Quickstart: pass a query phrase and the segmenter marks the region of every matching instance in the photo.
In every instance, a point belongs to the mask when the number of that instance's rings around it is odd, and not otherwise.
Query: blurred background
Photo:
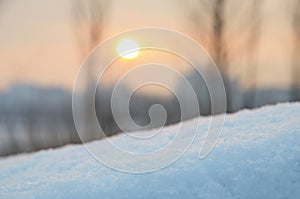
[[[91,50],[101,42],[119,33],[141,27],[159,27],[177,30],[192,38],[205,48],[217,65],[223,77],[227,96],[227,112],[231,113],[246,108],[256,108],[264,105],[300,100],[300,17],[300,0],[250,0],[246,1],[226,0],[154,0],[150,1],[128,0],[62,0],[58,1],[48,0],[0,0],[0,117],[0,152],[1,156],[61,146],[72,143],[81,143],[75,128],[72,115],[72,90],[79,68]],[[186,77],[196,92],[199,102],[200,114],[206,116],[211,114],[210,101],[208,91],[202,78],[189,64],[175,56],[164,52],[148,51],[133,55],[134,59],[124,57],[113,64],[105,73],[96,94],[96,107],[98,119],[107,136],[111,136],[121,131],[115,123],[110,106],[110,101],[114,84],[122,74],[141,64],[158,61],[173,67]],[[155,84],[138,89],[132,96],[129,108],[133,120],[140,125],[146,125],[150,122],[148,111],[153,104],[160,104],[165,107],[167,114],[167,125],[181,121],[180,105],[176,97],[168,90]],[[179,92],[185,92],[181,81],[171,74],[163,74],[159,71],[153,71],[149,74],[139,74],[140,79],[144,76],[160,76],[174,85],[173,89]],[[90,128],[87,132],[87,140],[102,139]],[[122,86],[124,93],[131,92],[131,84],[136,80],[134,78]],[[184,119],[195,118],[199,114],[192,111]],[[95,79],[87,75],[87,85]],[[86,110],[86,121],[89,121],[89,112]],[[136,130],[128,126],[127,131]],[[188,95],[185,103],[189,103]]]

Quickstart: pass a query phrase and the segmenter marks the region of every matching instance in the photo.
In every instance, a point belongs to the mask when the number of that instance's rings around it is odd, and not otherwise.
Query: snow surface
[[[166,168],[155,172],[144,174],[130,174],[116,171],[104,166],[94,159],[86,150],[84,146],[67,146],[59,149],[15,156],[0,159],[0,198],[125,198],[205,198],[209,199],[224,198],[266,198],[279,199],[300,198],[300,103],[296,104],[282,104],[251,111],[247,110],[227,116],[223,133],[215,149],[204,159],[198,159],[201,137],[206,132],[208,118],[203,118],[196,139],[191,147],[178,161]],[[184,122],[183,127],[188,135],[190,126],[196,125],[196,120]],[[162,132],[172,136],[174,126],[163,128]],[[110,139],[119,141],[125,135],[120,135]],[[153,164],[162,160],[158,159],[153,159]],[[90,144],[101,144],[102,140]]]

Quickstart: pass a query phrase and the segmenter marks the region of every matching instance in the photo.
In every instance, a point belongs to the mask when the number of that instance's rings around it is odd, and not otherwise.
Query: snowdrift
[[[116,171],[103,165],[93,158],[82,145],[68,146],[54,150],[41,151],[36,153],[19,155],[0,159],[0,198],[131,198],[203,198],[208,199],[225,198],[300,198],[300,104],[283,104],[266,107],[256,110],[245,110],[235,114],[227,115],[224,129],[218,143],[212,152],[204,159],[198,159],[200,141],[206,130],[208,118],[204,118],[198,130],[196,139],[188,150],[179,160],[167,167],[155,172],[143,174],[130,174]],[[190,126],[196,125],[196,120],[184,122],[183,127],[188,136]],[[162,132],[172,136],[174,126],[163,128]],[[120,135],[110,139],[119,140],[125,135]],[[153,160],[153,164],[162,161],[160,157]],[[90,144],[101,144],[102,140]],[[132,143],[125,143],[130,147]],[[140,164],[138,161],[133,164]]]

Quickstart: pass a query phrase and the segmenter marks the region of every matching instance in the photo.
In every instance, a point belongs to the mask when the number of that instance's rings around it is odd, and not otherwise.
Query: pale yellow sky
[[[6,0],[0,14],[0,64],[1,78],[0,87],[4,88],[16,82],[24,82],[36,84],[44,86],[58,86],[66,88],[72,88],[76,74],[82,60],[79,55],[78,43],[74,34],[71,5],[72,0]],[[104,34],[104,38],[135,28],[153,26],[174,29],[189,35],[196,39],[199,37],[198,33],[193,27],[189,17],[188,10],[189,6],[185,7],[183,3],[175,0],[154,0],[150,1],[132,0],[113,0],[108,12]],[[289,68],[289,58],[292,47],[290,25],[285,8],[289,0],[266,0],[264,7],[264,29],[260,45],[259,70],[261,74],[258,79],[260,85],[265,86],[285,86],[289,84],[289,78],[291,71]],[[243,58],[239,57],[231,66],[232,76],[236,78],[247,75],[242,68]]]

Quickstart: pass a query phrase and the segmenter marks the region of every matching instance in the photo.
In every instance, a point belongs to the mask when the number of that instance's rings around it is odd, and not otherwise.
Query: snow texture
[[[287,199],[300,197],[300,104],[282,104],[251,111],[247,110],[227,116],[223,133],[215,149],[204,159],[200,160],[198,157],[201,138],[206,131],[209,118],[203,117],[196,139],[191,147],[178,161],[166,168],[155,172],[144,174],[131,174],[119,172],[102,165],[91,156],[82,145],[68,146],[54,150],[41,151],[36,153],[19,155],[0,159],[0,198],[122,198],[202,198],[206,199],[229,198],[260,198]],[[190,126],[196,125],[196,120],[184,122],[183,126],[188,136]],[[163,129],[162,133],[172,136],[174,125]],[[124,134],[110,138],[114,140],[120,139]],[[161,159],[154,159],[153,164],[158,163]],[[101,140],[90,144],[101,144]]]

